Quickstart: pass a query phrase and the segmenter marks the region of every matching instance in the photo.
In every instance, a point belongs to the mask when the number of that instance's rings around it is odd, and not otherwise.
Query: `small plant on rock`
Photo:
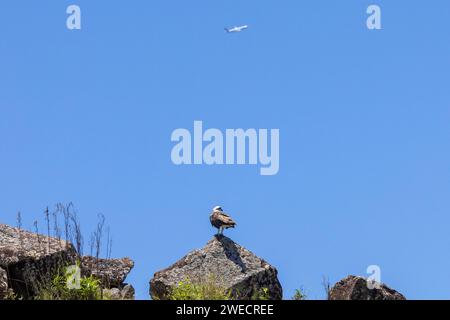
[[[306,300],[307,298],[307,296],[303,289],[304,288],[299,288],[301,289],[297,289],[296,288],[295,293],[292,299],[293,300],[298,300],[296,301],[302,300]]]
[[[210,277],[205,281],[200,281],[196,283],[193,282],[189,279],[179,282],[177,286],[173,288],[169,297],[169,300],[231,300],[231,295],[226,289],[216,283],[214,277]]]
[[[269,289],[267,288],[262,288],[255,292],[251,299],[252,300],[259,300],[263,301],[270,300],[270,296]]]
[[[38,300],[102,300],[100,281],[92,276],[86,277],[80,277],[76,286],[69,285],[73,280],[73,274],[64,267],[63,272],[59,272],[51,281],[40,286],[38,294],[34,297]]]

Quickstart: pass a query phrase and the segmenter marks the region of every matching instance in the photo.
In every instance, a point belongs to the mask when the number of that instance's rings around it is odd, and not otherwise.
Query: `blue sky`
[[[188,1],[49,1],[4,0],[0,4],[0,222],[14,224],[16,212],[21,210],[26,228],[37,218],[43,222],[43,208],[62,202],[74,201],[87,235],[95,228],[97,213],[104,213],[113,233],[113,256],[131,256],[137,264],[129,278],[141,299],[148,299],[148,282],[155,272],[170,265],[192,249],[202,247],[214,234],[207,218],[212,207],[220,203],[237,221],[239,227],[226,235],[276,266],[287,298],[293,296],[295,288],[303,286],[312,299],[325,297],[321,285],[324,274],[333,283],[350,274],[365,275],[368,265],[380,265],[383,281],[412,299],[450,299],[450,237],[448,231],[450,223],[450,89],[449,1],[356,1],[270,1],[266,0]],[[260,176],[256,166],[174,166],[170,159],[172,131],[177,128],[192,128],[194,120],[202,120],[206,128],[280,128],[280,173],[275,176]],[[381,5],[383,30],[370,32],[366,27],[366,7],[373,3]],[[67,5],[78,4],[82,11],[82,31],[66,30]],[[245,23],[251,26],[245,33],[228,35],[222,28]]]

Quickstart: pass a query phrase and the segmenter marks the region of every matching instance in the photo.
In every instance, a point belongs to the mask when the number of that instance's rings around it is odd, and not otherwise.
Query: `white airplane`
[[[232,28],[225,28],[225,31],[229,33],[231,33],[240,32],[250,27],[248,25],[244,25],[242,26],[236,26]]]

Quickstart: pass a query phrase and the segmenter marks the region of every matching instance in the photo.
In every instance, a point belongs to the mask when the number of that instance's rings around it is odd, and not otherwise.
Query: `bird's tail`
[[[223,29],[228,33],[230,33],[230,29],[226,28]]]

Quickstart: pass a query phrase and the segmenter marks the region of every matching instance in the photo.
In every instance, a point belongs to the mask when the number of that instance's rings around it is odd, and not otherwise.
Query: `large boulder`
[[[336,283],[334,287],[330,290],[329,297],[330,300],[407,300],[404,296],[395,290],[389,287],[384,284],[378,284],[378,286],[371,289],[366,278],[351,275]]]
[[[120,288],[124,286],[126,277],[130,273],[134,266],[134,262],[130,258],[114,259],[98,259],[94,257],[90,256],[82,256],[81,259],[81,267],[82,275],[87,276],[93,276],[100,280],[103,288]]]
[[[235,299],[244,300],[249,300],[260,294],[263,290],[267,290],[268,298],[274,300],[278,300],[282,299],[282,288],[277,277],[277,269],[248,250],[224,236],[216,236],[208,242],[204,248],[191,252],[170,267],[156,273],[150,283],[150,294],[153,299],[165,300],[169,299],[172,289],[177,286],[180,282],[189,281],[193,283],[201,283],[209,278],[226,291],[231,293]]]
[[[135,290],[132,285],[125,283],[126,278],[133,268],[134,266],[134,261],[129,258],[113,259],[105,259],[88,256],[84,256],[80,258],[81,266],[81,271],[82,275],[87,277],[92,276],[100,280],[100,283],[103,290],[103,296],[111,300],[135,300]]]
[[[42,284],[47,282],[63,267],[74,264],[77,257],[76,251],[72,245],[66,241],[29,232],[2,224],[0,224],[0,268],[6,270],[9,278],[9,283],[16,294],[24,298],[30,298],[38,291]]]
[[[7,298],[9,290],[8,285],[7,271],[1,268],[0,269],[0,300],[3,300]]]

